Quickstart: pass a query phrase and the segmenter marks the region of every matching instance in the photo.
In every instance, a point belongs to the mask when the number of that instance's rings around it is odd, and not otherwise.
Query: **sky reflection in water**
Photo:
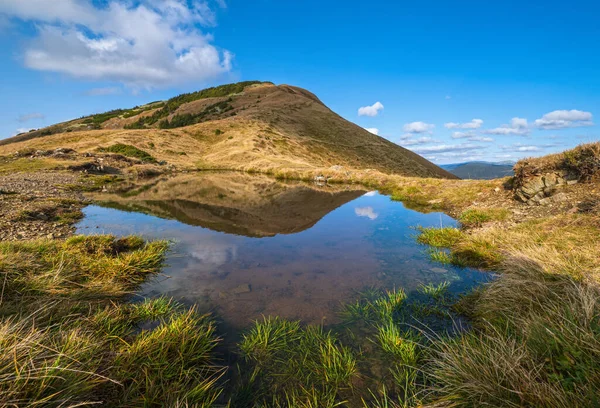
[[[109,233],[117,235],[138,234],[150,239],[167,239],[175,241],[163,275],[143,286],[141,293],[147,296],[167,295],[187,304],[198,304],[200,310],[215,311],[229,326],[244,328],[261,315],[277,315],[310,323],[332,323],[337,322],[341,304],[356,299],[358,291],[370,286],[383,288],[404,287],[409,293],[423,283],[437,283],[446,280],[452,283],[451,288],[455,293],[464,291],[486,278],[485,274],[472,270],[439,265],[430,261],[424,247],[415,242],[416,226],[454,226],[456,221],[441,213],[424,214],[407,209],[403,205],[375,192],[358,193],[344,199],[345,204],[333,203],[331,210],[314,225],[298,232],[262,237],[252,237],[217,231],[155,216],[92,205],[84,209],[85,217],[78,225],[78,233]],[[295,187],[288,191],[285,200],[271,199],[268,204],[285,216],[290,194],[309,187]],[[212,214],[230,214],[219,206],[209,206]],[[313,223],[309,214],[305,218],[309,226]],[[238,232],[240,225],[231,224],[232,229]],[[324,204],[334,199],[325,196]],[[152,199],[140,202],[156,204]],[[260,211],[270,211],[267,206]]]

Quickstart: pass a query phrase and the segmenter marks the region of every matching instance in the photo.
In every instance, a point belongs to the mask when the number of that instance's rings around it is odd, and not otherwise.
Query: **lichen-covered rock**
[[[533,205],[538,204],[545,205],[551,202],[545,198],[553,196],[557,193],[558,189],[566,185],[574,184],[578,182],[576,174],[565,171],[558,171],[530,177],[522,181],[520,186],[515,189],[515,197],[521,201]]]

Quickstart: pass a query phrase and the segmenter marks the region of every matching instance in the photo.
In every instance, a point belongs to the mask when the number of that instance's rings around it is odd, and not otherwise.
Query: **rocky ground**
[[[471,204],[469,208],[507,208],[512,214],[511,220],[515,223],[536,219],[540,219],[559,214],[572,213],[600,212],[600,182],[595,181],[585,183],[575,184],[564,184],[554,187],[553,192],[541,200],[524,202],[518,198],[518,192],[498,188],[491,191],[485,191],[479,194],[478,199]]]
[[[72,224],[82,216],[80,209],[88,203],[78,186],[84,187],[86,183],[79,173],[55,172],[48,171],[32,173],[19,173],[0,175],[0,240],[23,240],[39,238],[59,238],[69,236],[74,230]]]

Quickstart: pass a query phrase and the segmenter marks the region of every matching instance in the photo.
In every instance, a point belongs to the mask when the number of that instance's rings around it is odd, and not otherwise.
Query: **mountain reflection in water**
[[[453,292],[464,291],[486,276],[477,271],[433,264],[423,248],[414,239],[416,226],[454,225],[456,221],[440,213],[424,214],[407,209],[400,203],[359,186],[337,185],[316,186],[308,183],[278,181],[270,177],[233,173],[200,173],[160,179],[118,194],[99,194],[93,197],[99,203],[84,210],[86,216],[78,225],[78,233],[139,234],[150,239],[169,239],[175,241],[163,275],[143,286],[141,293],[148,296],[166,295],[188,304],[198,304],[201,310],[212,310],[233,327],[245,327],[262,315],[276,315],[309,323],[334,323],[339,320],[340,304],[355,300],[359,291],[367,287],[416,289],[420,284],[450,281]]]

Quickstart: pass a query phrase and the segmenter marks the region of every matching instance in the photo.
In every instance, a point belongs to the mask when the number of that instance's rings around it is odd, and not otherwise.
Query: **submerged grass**
[[[356,357],[350,349],[341,345],[334,335],[316,326],[301,327],[299,323],[277,318],[265,318],[261,321],[257,321],[250,331],[245,334],[239,346],[241,354],[248,366],[248,373],[245,377],[245,392],[236,396],[237,404],[245,404],[251,406],[280,406],[284,407],[309,406],[337,406],[335,401],[342,402],[341,392],[351,388],[352,380],[356,373]],[[325,401],[329,401],[328,405],[323,405]]]

